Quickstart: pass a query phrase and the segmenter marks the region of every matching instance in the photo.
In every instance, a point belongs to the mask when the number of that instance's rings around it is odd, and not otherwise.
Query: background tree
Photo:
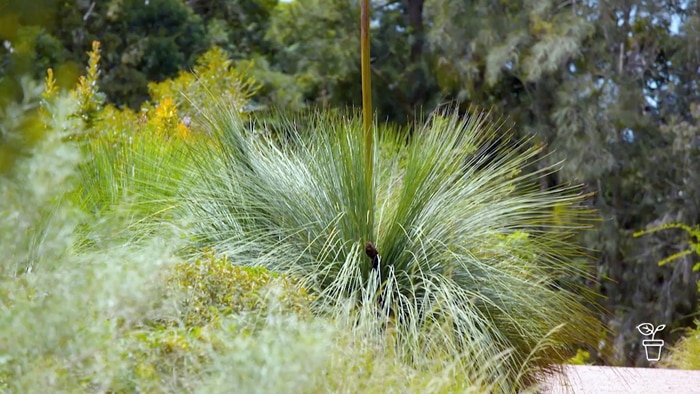
[[[248,59],[257,54],[267,54],[272,50],[264,35],[269,27],[271,14],[280,1],[276,0],[190,0],[185,2],[196,14],[200,16],[205,24],[210,43],[220,47],[225,50],[235,59]]]
[[[341,0],[324,1],[320,0],[301,0],[278,5],[273,14],[267,36],[272,44],[273,52],[270,59],[279,71],[293,76],[304,91],[306,101],[326,106],[351,104],[361,97],[359,93],[359,63],[357,56],[359,45],[359,3],[353,1]]]
[[[28,7],[15,0],[6,0],[0,8],[7,12],[5,18],[13,23],[7,25],[9,32],[16,24],[18,35],[4,34],[3,39],[13,46],[31,48],[34,54],[28,57],[33,63],[33,67],[21,67],[38,78],[43,75],[48,67],[65,68],[73,80],[65,83],[69,86],[77,76],[79,68],[76,64],[86,64],[86,54],[93,40],[101,41],[104,51],[102,62],[104,73],[100,79],[100,86],[111,102],[136,108],[148,98],[147,81],[160,81],[176,75],[179,70],[190,68],[196,59],[209,45],[202,20],[182,0],[114,0],[106,2],[43,0],[43,12],[35,12],[33,7]],[[10,57],[6,48],[4,59]]]

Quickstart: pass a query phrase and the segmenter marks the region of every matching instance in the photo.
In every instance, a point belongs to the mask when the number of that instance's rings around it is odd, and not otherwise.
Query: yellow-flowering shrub
[[[111,141],[131,141],[135,135],[155,136],[159,139],[153,143],[159,143],[174,136],[181,140],[191,138],[193,134],[191,124],[199,108],[206,107],[214,97],[242,110],[257,89],[257,83],[248,76],[248,70],[235,68],[223,50],[219,48],[214,48],[203,54],[192,72],[183,71],[176,78],[150,84],[149,89],[152,99],[141,107],[140,114],[128,109],[118,109],[109,104],[105,105],[105,95],[99,91],[97,83],[100,70],[101,50],[99,42],[95,41],[88,53],[88,64],[85,75],[81,76],[71,95],[78,103],[78,109],[74,116],[82,120],[86,126],[88,137]],[[53,70],[48,68],[44,86],[43,100],[47,101],[58,93]]]
[[[80,170],[81,188],[76,195],[78,204],[90,212],[100,212],[104,209],[123,208],[137,220],[148,217],[153,221],[169,213],[175,205],[174,200],[189,163],[186,145],[204,133],[196,133],[195,106],[208,106],[214,97],[228,97],[233,104],[243,106],[254,89],[254,83],[235,68],[220,49],[214,49],[204,54],[193,72],[182,72],[177,78],[150,85],[154,101],[145,103],[139,111],[120,109],[108,104],[104,105],[96,83],[99,73],[100,47],[97,41],[89,53],[89,63],[86,74],[70,94],[78,103],[78,109],[74,115],[75,119],[81,119],[86,127],[86,133],[80,137],[89,160]],[[53,71],[49,70],[45,83],[45,104],[49,103],[56,90]]]
[[[249,70],[235,67],[222,48],[214,47],[202,55],[198,60],[192,72],[181,72],[176,78],[149,84],[149,91],[153,102],[159,103],[167,99],[171,99],[182,115],[191,117],[197,114],[199,108],[205,108],[211,104],[213,97],[235,108],[242,110],[249,101],[250,97],[258,90],[258,84],[249,75]]]
[[[79,77],[78,84],[72,92],[73,97],[78,100],[79,106],[79,113],[77,114],[85,123],[89,128],[99,115],[99,112],[105,99],[103,94],[98,90],[97,83],[99,72],[99,64],[101,56],[100,42],[93,41],[91,51],[88,52],[88,65],[86,69],[86,74]],[[49,90],[47,85],[47,91]]]

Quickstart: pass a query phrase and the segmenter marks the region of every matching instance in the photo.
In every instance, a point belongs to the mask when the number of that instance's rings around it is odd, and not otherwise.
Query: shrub
[[[136,328],[128,333],[128,351],[123,354],[131,366],[119,382],[118,389],[147,391],[167,387],[170,392],[194,387],[202,383],[199,379],[208,376],[212,378],[212,370],[217,371],[217,367],[214,363],[220,352],[230,351],[231,337],[243,336],[249,338],[256,337],[266,330],[269,318],[281,319],[292,315],[295,319],[310,318],[309,305],[311,298],[304,290],[297,287],[292,279],[271,273],[263,268],[236,267],[224,257],[217,257],[210,251],[206,251],[203,257],[192,262],[180,262],[170,267],[161,280],[162,288],[161,301],[164,305],[158,314],[140,322]]]
[[[181,71],[177,77],[160,82],[153,82],[149,84],[149,90],[153,102],[160,102],[166,99],[171,99],[179,110],[186,116],[194,118],[198,110],[208,106],[210,97],[218,97],[239,109],[243,109],[249,99],[258,89],[258,84],[248,76],[249,69],[254,66],[251,62],[241,69],[234,66],[232,62],[221,48],[213,47],[205,53],[197,60],[197,64],[191,72]]]
[[[131,245],[122,245],[118,248],[97,250],[86,253],[75,247],[77,239],[76,229],[83,218],[82,211],[65,197],[75,186],[75,170],[83,159],[78,143],[68,137],[75,132],[80,132],[82,124],[74,115],[78,108],[78,101],[65,95],[46,96],[41,118],[44,131],[5,175],[0,176],[0,214],[4,218],[0,223],[0,345],[4,352],[0,360],[0,390],[12,392],[63,391],[100,391],[110,384],[115,374],[124,367],[121,343],[125,333],[153,307],[153,284],[161,266],[167,263],[168,252],[158,240],[147,242],[145,249],[136,249]],[[124,224],[113,222],[114,227]]]
[[[145,103],[139,113],[126,109],[116,109],[113,105],[102,106],[103,100],[95,82],[99,72],[100,52],[98,43],[94,43],[90,53],[86,76],[82,76],[72,95],[80,104],[75,116],[83,120],[88,132],[80,138],[88,160],[81,166],[79,187],[72,198],[85,211],[93,215],[110,213],[130,218],[130,229],[134,226],[147,227],[149,231],[156,231],[167,220],[172,218],[175,203],[173,199],[178,193],[178,186],[187,175],[188,161],[188,145],[192,140],[200,137],[185,114],[193,112],[193,107],[203,106],[201,98],[205,91],[198,82],[211,82],[216,88],[211,92],[243,105],[253,90],[253,82],[233,67],[220,49],[213,49],[203,55],[193,73],[182,72],[176,79],[150,84],[155,103]],[[88,234],[99,230],[100,223],[92,217],[84,223],[85,245],[99,246],[100,238]],[[51,81],[47,80],[47,91],[51,91]]]
[[[174,266],[171,273],[165,281],[171,295],[180,299],[178,307],[178,319],[187,327],[203,327],[223,317],[233,315],[260,314],[264,315],[269,313],[268,308],[274,304],[276,314],[294,313],[298,316],[309,316],[312,297],[291,278],[285,275],[273,273],[262,267],[253,268],[233,265],[225,256],[217,258],[212,251],[206,251],[203,256],[197,259],[192,263],[184,262]],[[272,304],[271,297],[276,298]]]

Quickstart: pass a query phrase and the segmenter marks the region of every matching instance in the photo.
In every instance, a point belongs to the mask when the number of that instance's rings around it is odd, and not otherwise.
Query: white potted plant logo
[[[643,346],[645,347],[646,357],[648,361],[659,361],[661,353],[661,349],[664,345],[664,341],[659,339],[654,339],[655,334],[665,328],[664,324],[659,325],[655,328],[651,323],[643,323],[637,326],[637,328],[640,333],[645,336],[651,336],[651,339],[643,340]]]

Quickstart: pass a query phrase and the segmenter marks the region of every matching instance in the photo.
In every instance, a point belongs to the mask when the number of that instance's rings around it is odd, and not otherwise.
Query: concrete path
[[[700,371],[694,371],[654,368],[633,368],[590,366],[566,366],[563,375],[552,377],[545,386],[543,393],[601,394],[643,393],[658,394],[670,393],[677,394],[700,394]],[[568,382],[563,378],[565,374],[568,378]]]

